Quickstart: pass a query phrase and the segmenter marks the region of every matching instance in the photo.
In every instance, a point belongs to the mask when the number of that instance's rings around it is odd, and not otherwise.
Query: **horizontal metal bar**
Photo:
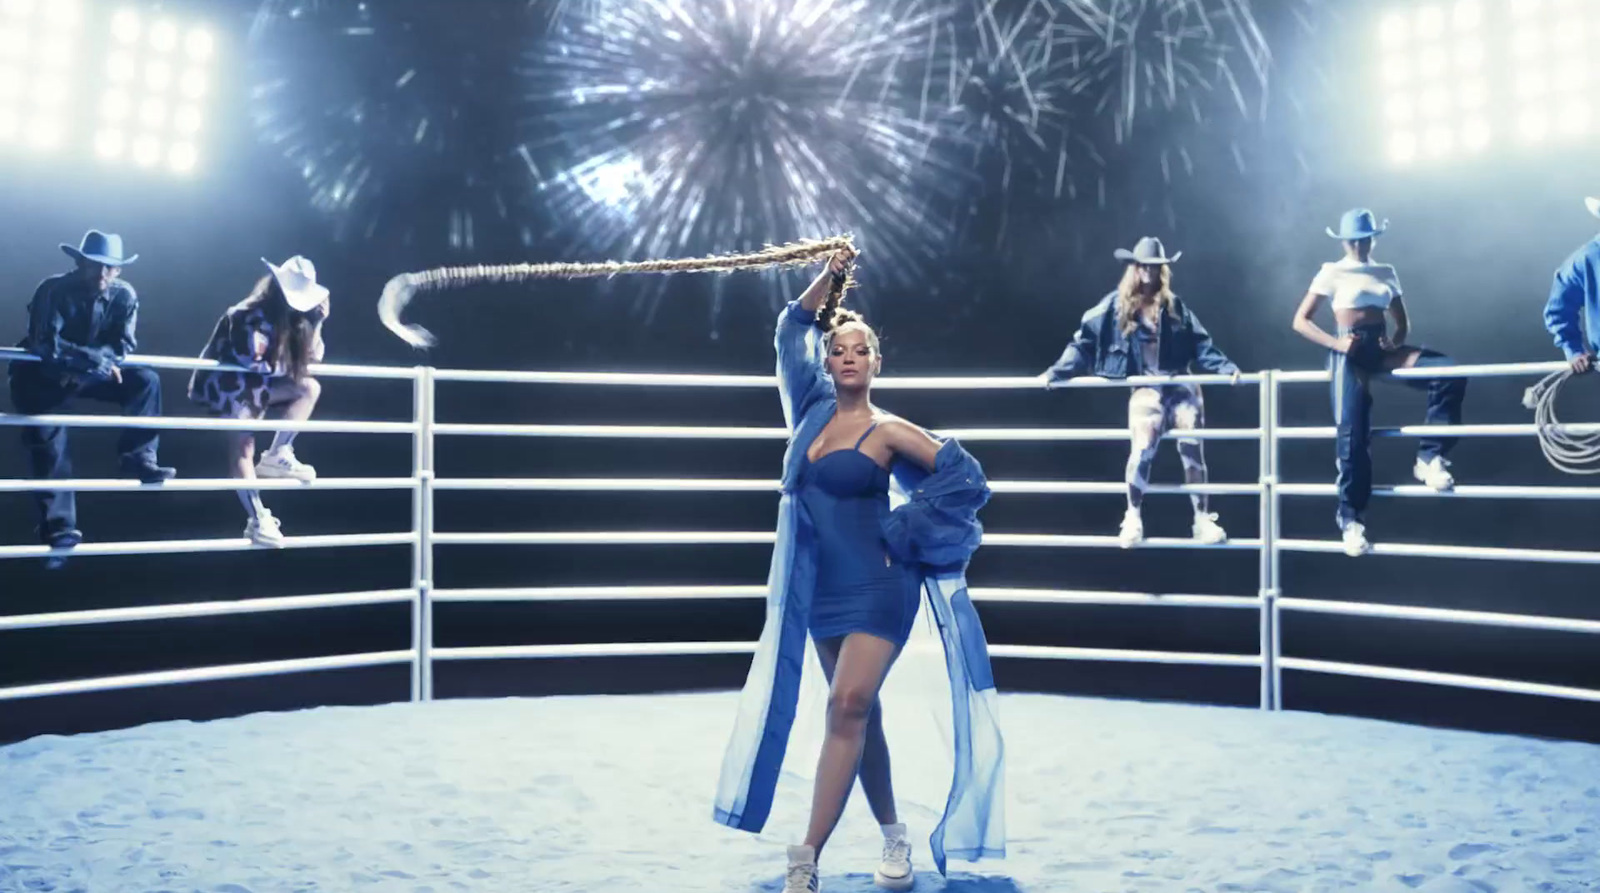
[[[775,532],[767,531],[554,531],[550,532],[508,532],[486,533],[458,532],[435,532],[431,540],[437,545],[697,545],[768,544],[775,542]]]
[[[449,647],[434,647],[430,653],[435,660],[488,660],[542,658],[662,656],[678,656],[728,654],[749,654],[755,652],[756,642],[641,642],[637,643],[589,643],[546,645]]]
[[[1155,606],[1260,610],[1261,600],[1257,597],[1185,594],[1141,593],[1109,591],[1068,590],[987,587],[974,587],[968,590],[973,601],[1042,603],[1055,604]]]
[[[988,649],[991,657],[998,658],[1097,661],[1192,665],[1258,667],[1262,664],[1258,655],[1152,651],[1048,646],[1035,646],[991,644]]]
[[[1540,426],[1532,424],[1483,424],[1479,425],[1426,425],[1374,428],[1371,433],[1375,437],[1531,437],[1540,434]],[[1333,439],[1337,433],[1336,427],[1284,427],[1277,429],[1280,439]],[[1548,426],[1551,431],[1575,436],[1600,433],[1600,422]]]
[[[271,613],[312,609],[409,602],[417,597],[416,590],[403,589],[205,602],[0,616],[0,631],[76,626],[261,613]]]
[[[780,481],[764,479],[690,478],[436,478],[433,485],[435,490],[488,491],[539,491],[698,492],[778,492]],[[989,481],[993,493],[1020,494],[1092,494],[1125,495],[1126,484],[1118,482],[1042,481]],[[1208,483],[1192,485],[1151,484],[1146,493],[1165,494],[1256,495],[1262,490],[1258,484]]]
[[[737,599],[765,599],[768,593],[766,585],[673,585],[669,586],[587,586],[445,589],[433,590],[433,602],[518,602],[677,599],[706,600]],[[1071,604],[1140,605],[1183,607],[1259,609],[1260,601],[1255,597],[1178,594],[1158,594],[988,587],[974,587],[968,592],[975,601]]]
[[[419,374],[420,367],[370,366],[339,364],[314,363],[307,370],[314,375],[328,377],[352,377],[376,379],[415,379]],[[174,370],[209,370],[247,372],[253,371],[239,366],[225,365],[217,361],[206,359],[133,354],[126,357],[121,365]],[[38,358],[18,347],[0,348],[0,362],[38,362]]]
[[[1372,494],[1378,496],[1418,498],[1536,499],[1565,500],[1600,500],[1600,487],[1458,485],[1449,491],[1439,492],[1422,485],[1401,485],[1395,486],[1372,487]],[[1278,493],[1287,496],[1312,496],[1331,497],[1337,495],[1336,485],[1332,484],[1298,484],[1284,483],[1277,486]]]
[[[710,600],[749,598],[765,599],[768,593],[766,585],[674,585],[670,586],[583,586],[435,589],[431,595],[433,602],[518,602],[675,599]]]
[[[1379,542],[1372,545],[1372,555],[1397,556],[1575,564],[1600,564],[1600,552],[1508,548],[1386,543]],[[1325,540],[1280,539],[1278,543],[1280,549],[1286,551],[1325,553],[1343,553],[1343,547],[1339,541]]]
[[[1277,664],[1283,669],[1473,689],[1600,702],[1600,691],[1574,687],[1416,670],[1345,663],[1287,657],[1280,657]]]
[[[190,492],[253,490],[397,490],[410,489],[419,485],[419,478],[352,478],[322,477],[311,481],[283,479],[174,479],[160,484],[146,484],[130,479],[0,480],[0,492],[29,492],[43,489],[85,492],[181,491]]]
[[[597,372],[550,372],[442,369],[434,372],[435,381],[494,383],[565,384],[620,386],[753,388],[776,388],[776,377],[767,375],[679,374]],[[954,377],[950,376],[913,377],[884,377],[874,380],[874,387],[895,390],[1042,390],[1045,379],[1035,376]],[[1234,383],[1231,375],[1138,376],[1128,379],[1108,379],[1086,376],[1059,384],[1057,388],[1121,388],[1182,383],[1226,385]],[[1259,372],[1240,375],[1239,384],[1259,383]]]
[[[790,433],[782,427],[715,426],[592,425],[506,424],[483,424],[437,423],[432,427],[435,435],[478,436],[549,437],[624,438],[715,439],[751,439],[786,440]]]
[[[1281,609],[1315,613],[1390,619],[1442,622],[1589,634],[1600,634],[1600,621],[1569,618],[1409,606],[1293,598],[1280,598],[1277,603]]]
[[[987,533],[983,536],[982,544],[988,546],[1089,548],[1121,549],[1120,541],[1114,536],[1039,534]],[[1223,545],[1206,545],[1189,538],[1146,538],[1136,549],[1256,550],[1260,548],[1260,541],[1256,539],[1234,539]]]
[[[487,424],[440,423],[432,428],[436,435],[539,437],[712,439],[750,439],[787,440],[791,434],[787,429],[778,427],[623,425]],[[1125,428],[961,428],[957,429],[934,429],[933,434],[965,441],[1086,442],[1127,442],[1131,436]],[[1205,440],[1258,440],[1260,429],[1205,429],[1167,433],[1162,436],[1168,440],[1190,439]]]
[[[366,667],[411,662],[417,657],[414,650],[404,650],[219,666],[200,668],[160,671],[0,688],[0,701],[110,691],[146,687],[215,681]]]
[[[283,431],[364,434],[414,434],[419,430],[416,422],[285,420],[257,419],[229,419],[202,417],[86,415],[68,414],[29,415],[0,413],[0,426],[22,427],[35,426],[59,426],[75,428],[127,428],[169,430],[228,431]]]
[[[1387,377],[1425,379],[1445,377],[1459,377],[1476,378],[1545,375],[1568,368],[1568,363],[1561,361],[1541,361],[1521,363],[1460,365],[1451,367],[1433,367],[1398,369],[1389,372]],[[1278,382],[1301,383],[1325,383],[1331,381],[1331,374],[1325,370],[1304,370],[1300,371],[1279,371],[1276,375]]]
[[[698,478],[694,479],[647,478],[436,478],[433,485],[433,490],[488,491],[607,491],[640,492],[682,491],[695,492],[779,492],[780,481],[761,479]]]
[[[547,532],[435,532],[432,541],[440,545],[655,545],[670,544],[693,545],[767,544],[775,542],[775,533],[768,531],[551,531]],[[998,546],[1103,548],[1122,548],[1116,536],[987,533],[983,539],[983,545]],[[1219,545],[1204,545],[1191,539],[1171,538],[1152,538],[1145,541],[1137,548],[1245,550],[1261,548],[1258,540],[1242,539]]]
[[[225,539],[134,541],[100,543],[85,543],[70,549],[52,549],[46,546],[0,546],[0,559],[124,555],[170,554],[212,552],[269,551],[242,537]],[[414,532],[287,537],[282,548],[301,549],[409,545],[418,539]]]

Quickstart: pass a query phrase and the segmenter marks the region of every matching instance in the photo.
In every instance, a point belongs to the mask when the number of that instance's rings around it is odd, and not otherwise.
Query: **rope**
[[[447,267],[395,276],[384,287],[378,306],[378,314],[383,324],[403,340],[415,347],[430,347],[437,339],[426,328],[400,320],[401,313],[419,291],[439,290],[483,283],[519,283],[540,279],[605,277],[633,273],[707,272],[804,266],[825,259],[841,248],[855,249],[848,234],[819,240],[804,240],[766,248],[753,253],[630,262],[609,261],[594,263],[528,263]]]
[[[1551,374],[1526,391],[1523,400],[1524,406],[1535,411],[1541,449],[1552,466],[1566,473],[1577,475],[1600,474],[1600,434],[1574,435],[1566,433],[1556,415],[1555,405],[1561,389],[1575,374],[1570,368]]]

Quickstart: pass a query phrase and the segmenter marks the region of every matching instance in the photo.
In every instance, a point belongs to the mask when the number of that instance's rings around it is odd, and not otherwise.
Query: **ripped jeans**
[[[1162,437],[1170,430],[1193,430],[1204,426],[1203,401],[1198,387],[1191,385],[1168,385],[1158,388],[1138,388],[1130,395],[1129,420],[1131,448],[1125,476],[1129,509],[1140,509],[1149,481],[1150,470]],[[1204,483],[1209,479],[1200,439],[1179,437],[1176,446],[1183,466],[1185,482],[1189,484]],[[1191,501],[1197,514],[1208,510],[1208,496],[1191,493]]]

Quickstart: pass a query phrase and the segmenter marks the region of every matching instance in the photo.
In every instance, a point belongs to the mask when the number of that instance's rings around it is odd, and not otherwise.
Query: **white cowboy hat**
[[[1165,265],[1177,262],[1183,253],[1179,251],[1170,256],[1166,255],[1164,246],[1160,239],[1155,237],[1142,237],[1131,251],[1126,249],[1117,249],[1114,253],[1115,259],[1127,262],[1151,265]]]
[[[1326,234],[1333,238],[1350,241],[1376,237],[1383,234],[1388,228],[1388,220],[1378,223],[1372,211],[1364,208],[1354,208],[1342,214],[1338,231],[1326,227]]]
[[[1594,197],[1590,197],[1585,200],[1590,213],[1597,217],[1600,217],[1600,198]]]
[[[329,297],[329,290],[316,282],[316,271],[312,261],[302,256],[297,255],[287,260],[280,267],[262,257],[263,263],[268,267],[284,294],[287,302],[292,309],[299,312],[308,312],[323,303]]]

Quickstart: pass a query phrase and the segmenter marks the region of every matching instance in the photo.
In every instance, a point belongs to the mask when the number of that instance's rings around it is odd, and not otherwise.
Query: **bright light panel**
[[[109,162],[126,161],[143,168],[162,168],[175,173],[189,173],[198,166],[201,154],[197,142],[204,128],[204,101],[212,90],[211,66],[217,51],[212,31],[160,15],[148,16],[127,8],[111,16],[108,33],[113,50],[104,64],[108,89],[99,109],[100,126],[95,141],[96,155]]]
[[[1373,119],[1382,130],[1386,157],[1396,165],[1443,161],[1482,153],[1498,141],[1522,148],[1574,143],[1600,133],[1600,15],[1600,0],[1391,0],[1392,8],[1377,18],[1375,84],[1380,96]]]

